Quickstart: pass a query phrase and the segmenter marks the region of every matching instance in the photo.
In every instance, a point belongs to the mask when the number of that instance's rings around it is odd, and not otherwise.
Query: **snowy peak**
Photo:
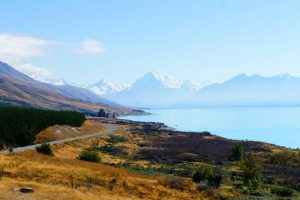
[[[190,81],[182,81],[178,79],[168,76],[163,75],[156,71],[153,71],[146,74],[140,78],[135,81],[130,87],[122,91],[111,96],[111,99],[124,105],[136,107],[149,107],[154,108],[169,107],[187,98],[189,98],[202,88],[207,83],[194,83]]]
[[[141,78],[136,81],[132,86],[134,88],[142,88],[140,89],[149,88],[159,88],[172,89],[176,89],[180,88],[181,84],[181,81],[177,79],[170,76],[165,76],[156,71],[153,71],[146,74]]]
[[[88,85],[88,89],[95,93],[99,95],[109,95],[114,94],[123,90],[129,87],[127,86],[129,85],[124,85],[113,83],[104,79],[103,79],[89,86]]]

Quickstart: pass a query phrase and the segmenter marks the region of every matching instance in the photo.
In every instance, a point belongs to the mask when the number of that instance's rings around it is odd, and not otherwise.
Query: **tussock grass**
[[[97,138],[91,138],[53,146],[55,157],[51,157],[31,151],[14,154],[0,156],[0,167],[1,171],[0,176],[0,189],[1,199],[26,199],[34,200],[40,199],[53,200],[64,199],[68,200],[95,199],[174,199],[203,199],[193,183],[191,183],[189,190],[181,190],[175,189],[164,184],[163,178],[149,177],[100,163],[94,163],[81,161],[76,158],[82,150],[87,148],[96,143],[101,146],[109,144],[103,139],[99,137]],[[32,187],[35,191],[31,194],[22,194],[16,190],[21,187]]]

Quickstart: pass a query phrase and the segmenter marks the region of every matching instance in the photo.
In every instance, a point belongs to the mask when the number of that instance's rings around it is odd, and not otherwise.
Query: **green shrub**
[[[126,151],[126,147],[111,145],[107,145],[103,147],[100,147],[94,148],[94,150],[104,152],[102,153],[107,153],[111,155],[118,156],[128,155],[128,153]]]
[[[100,162],[101,160],[100,156],[99,155],[96,151],[92,150],[86,150],[82,151],[78,157],[79,160],[81,160],[93,162]]]
[[[223,178],[221,174],[215,174],[214,176],[208,179],[208,185],[214,187],[219,188],[221,186],[222,178]]]
[[[110,143],[114,143],[112,144],[126,142],[129,140],[125,137],[121,136],[110,136],[110,138],[107,138],[106,141]]]
[[[204,180],[207,184],[207,186],[216,187],[216,188],[220,187],[222,180],[223,179],[221,171],[213,168],[214,167],[208,166],[203,166],[199,168],[193,176],[193,182],[197,183],[204,182]]]
[[[36,147],[36,151],[39,153],[46,154],[44,155],[54,156],[54,154],[52,150],[51,145],[47,143],[45,143],[41,145]]]
[[[254,190],[258,189],[262,184],[263,181],[262,168],[261,162],[254,156],[252,152],[250,152],[249,156],[245,160],[242,166],[243,172],[243,176],[244,182],[248,187],[249,189]]]
[[[243,157],[243,146],[240,144],[236,144],[238,145],[235,145],[232,151],[231,159],[234,161],[241,161]]]
[[[272,185],[271,192],[272,193],[278,195],[276,196],[285,197],[289,197],[293,196],[294,192],[293,189],[290,188],[285,186],[280,186],[274,185],[273,187]]]
[[[213,178],[214,176],[214,171],[212,167],[210,166],[201,166],[193,176],[193,182],[198,183],[202,182],[200,181],[205,181]]]

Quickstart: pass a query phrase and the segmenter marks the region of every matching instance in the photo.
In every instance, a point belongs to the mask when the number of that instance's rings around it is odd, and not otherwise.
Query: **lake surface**
[[[152,122],[161,122],[180,131],[194,131],[199,132],[204,131],[208,131],[214,134],[224,137],[234,139],[261,141],[283,146],[294,148],[300,148],[300,107],[244,107],[240,108],[214,108],[192,109],[149,109],[144,111],[152,113],[154,115],[138,116],[130,116],[122,117],[122,119],[128,119],[137,121]]]

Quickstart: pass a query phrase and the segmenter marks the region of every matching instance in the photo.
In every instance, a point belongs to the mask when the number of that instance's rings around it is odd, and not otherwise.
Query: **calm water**
[[[235,139],[262,141],[293,148],[300,148],[300,107],[251,107],[247,108],[215,108],[193,109],[155,109],[145,110],[148,112],[153,113],[153,115],[141,116],[133,116],[121,117],[124,119],[128,119],[137,121],[154,122],[162,122],[169,126],[181,131],[208,131],[214,134],[228,138]]]

